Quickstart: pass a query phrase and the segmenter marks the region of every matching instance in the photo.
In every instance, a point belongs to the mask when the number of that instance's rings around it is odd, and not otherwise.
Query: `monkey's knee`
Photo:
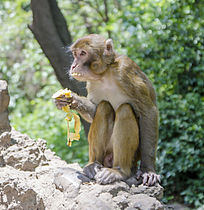
[[[114,156],[113,160],[114,160],[113,166],[116,167],[120,167],[120,169],[126,176],[130,176],[132,166],[134,159],[135,154],[138,148],[139,142],[139,134],[138,123],[132,108],[130,104],[123,104],[119,106],[119,107],[116,111],[116,117],[112,136],[113,142],[113,150]]]
[[[105,101],[101,101],[97,107],[96,109],[96,113],[91,126],[92,128],[93,126],[96,131],[99,127],[104,130],[103,133],[108,127],[112,127],[114,122],[115,117],[115,113],[113,108],[112,106],[109,102]]]
[[[126,103],[119,106],[120,107],[116,110],[115,125],[116,125],[115,127],[117,132],[122,133],[124,134],[120,136],[128,136],[129,132],[136,141],[138,145],[139,139],[139,132],[138,121],[132,108],[131,105]]]
[[[126,119],[131,119],[129,120],[134,119],[136,120],[136,118],[132,108],[130,104],[125,103],[125,104],[120,105],[116,111],[116,118],[119,118],[123,120]]]
[[[102,117],[103,116],[107,117],[111,115],[114,115],[114,110],[111,104],[107,101],[101,101],[97,107],[96,114],[97,117],[98,115]]]
[[[105,156],[106,148],[109,143],[113,128],[114,124],[114,119],[115,117],[114,110],[109,102],[103,101],[97,106],[96,114],[90,127],[90,128],[88,136],[89,148],[89,160],[92,161],[97,161],[103,164],[104,156]]]

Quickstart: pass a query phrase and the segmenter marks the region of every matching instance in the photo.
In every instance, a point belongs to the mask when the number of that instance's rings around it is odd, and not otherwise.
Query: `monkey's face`
[[[74,59],[73,63],[70,70],[70,74],[76,79],[81,81],[98,80],[102,78],[104,74],[107,69],[107,65],[111,64],[114,60],[115,56],[115,54],[113,50],[113,45],[112,40],[108,39],[107,41],[103,36],[95,34],[91,34],[91,35],[86,36],[79,39],[71,46],[71,49]]]
[[[97,69],[100,69],[99,65],[96,65],[100,62],[96,61],[96,56],[95,56],[87,50],[82,48],[75,48],[71,50],[74,58],[74,60],[71,66],[70,73],[74,78],[81,81],[96,80],[100,79],[101,76],[95,71],[94,70],[97,66]]]

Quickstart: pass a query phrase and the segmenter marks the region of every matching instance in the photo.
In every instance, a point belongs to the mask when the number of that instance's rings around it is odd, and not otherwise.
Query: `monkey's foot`
[[[88,176],[90,179],[94,179],[94,177],[99,170],[103,167],[100,163],[96,162],[94,162],[87,164],[83,169],[83,171],[87,177]]]
[[[101,168],[96,174],[94,178],[95,178],[96,182],[100,184],[108,184],[112,183],[116,181],[123,180],[124,178],[122,174],[118,171],[113,169],[107,168]]]
[[[160,175],[155,174],[157,173],[151,172],[146,172],[141,175],[143,179],[143,185],[152,186],[156,184],[156,183],[160,183]]]

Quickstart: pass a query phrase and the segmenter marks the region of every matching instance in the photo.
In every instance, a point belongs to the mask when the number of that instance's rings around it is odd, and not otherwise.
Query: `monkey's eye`
[[[74,51],[73,54],[74,57],[78,56],[77,55],[76,51]]]
[[[86,55],[86,53],[83,49],[80,54],[80,56],[82,56]]]

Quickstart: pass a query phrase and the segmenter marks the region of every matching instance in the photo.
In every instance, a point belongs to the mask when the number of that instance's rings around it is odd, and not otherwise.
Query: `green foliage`
[[[95,1],[91,0],[81,1],[58,1],[67,20],[69,29],[74,40],[88,33],[99,33],[112,37],[117,51],[126,54],[135,61],[153,82],[157,92],[160,115],[160,136],[158,144],[157,164],[159,172],[162,176],[162,185],[166,188],[165,197],[166,201],[182,199],[187,204],[198,207],[203,205],[204,188],[202,183],[204,179],[204,142],[204,62],[203,58],[204,46],[203,26],[204,22],[202,1],[198,0],[188,0],[184,1],[174,0],[132,0],[124,1],[114,0],[108,1],[108,5],[104,5],[105,1],[99,0]],[[60,88],[52,69],[26,25],[31,23],[31,13],[28,0],[19,0],[13,1],[5,0],[0,2],[0,43],[4,43],[0,49],[0,77],[8,80],[11,97],[11,122],[19,130],[29,134],[35,138],[44,138],[48,141],[48,145],[56,151],[61,157],[69,162],[76,161],[84,165],[87,161],[88,148],[82,131],[82,140],[73,143],[71,148],[66,147],[66,124],[64,120],[64,113],[57,111],[50,100],[51,95]]]
[[[166,199],[176,199],[179,195],[184,198],[184,203],[199,206],[203,203],[203,198],[204,188],[200,181],[204,179],[203,169],[204,147],[203,137],[204,139],[204,107],[204,99],[203,95],[204,91],[204,72],[203,51],[204,45],[202,24],[203,20],[201,16],[201,3],[192,1],[183,1],[165,2],[165,6],[162,2],[152,2],[152,6],[144,6],[141,14],[136,7],[130,9],[127,17],[125,17],[128,24],[124,27],[131,35],[126,43],[132,47],[128,47],[128,53],[150,77],[156,87],[158,96],[158,102],[160,113],[160,136],[158,146],[158,172],[162,175],[163,184],[166,189]],[[136,14],[135,19],[129,18]]]
[[[0,50],[0,79],[4,79],[8,81],[11,99],[9,108],[10,112],[11,123],[16,129],[29,135],[33,138],[43,138],[47,140],[48,146],[62,158],[68,162],[79,162],[82,166],[88,161],[88,148],[83,129],[81,133],[82,136],[80,142],[74,142],[72,147],[68,148],[66,144],[66,123],[64,119],[64,114],[57,110],[50,100],[52,94],[61,88],[57,81],[52,68],[49,63],[32,34],[26,26],[32,22],[31,13],[28,0],[18,0],[14,1],[8,0],[0,2],[0,43],[2,43]]]
[[[187,93],[185,96],[174,94],[165,97],[160,103],[160,139],[158,147],[158,168],[163,179],[163,184],[166,188],[170,196],[172,192],[176,195],[179,194],[184,197],[185,203],[194,204],[197,206],[201,205],[203,201],[203,193],[204,189],[201,183],[204,177],[203,164],[204,145],[203,138],[204,134],[203,125],[203,114],[204,100],[202,101],[200,95],[195,93]]]
[[[46,99],[56,91],[56,87],[60,87],[56,80],[53,70],[50,66],[47,59],[45,57],[34,38],[31,32],[28,30],[27,25],[31,23],[32,20],[31,15],[31,11],[26,11],[27,5],[29,5],[27,0],[18,0],[14,2],[12,1],[6,1],[0,2],[0,8],[4,9],[0,12],[0,43],[2,43],[0,49],[0,78],[8,81],[10,93],[12,96],[11,98],[10,109],[13,109],[16,105],[17,101],[22,98],[30,100],[37,97],[42,97]]]
[[[17,105],[13,111],[11,120],[12,122],[12,126],[17,129],[24,133],[26,133],[30,136],[34,138],[42,138],[48,140],[48,146],[54,151],[63,159],[70,163],[77,162],[83,165],[88,161],[88,152],[87,154],[88,148],[86,138],[83,129],[80,133],[81,137],[79,142],[73,141],[72,147],[69,147],[65,144],[67,143],[66,138],[67,127],[67,123],[65,119],[66,114],[61,111],[56,109],[51,99],[47,101],[43,99],[38,98],[29,102],[23,99],[18,101]],[[70,131],[74,133],[74,124],[73,119],[70,125]],[[26,106],[28,110],[24,110]]]

